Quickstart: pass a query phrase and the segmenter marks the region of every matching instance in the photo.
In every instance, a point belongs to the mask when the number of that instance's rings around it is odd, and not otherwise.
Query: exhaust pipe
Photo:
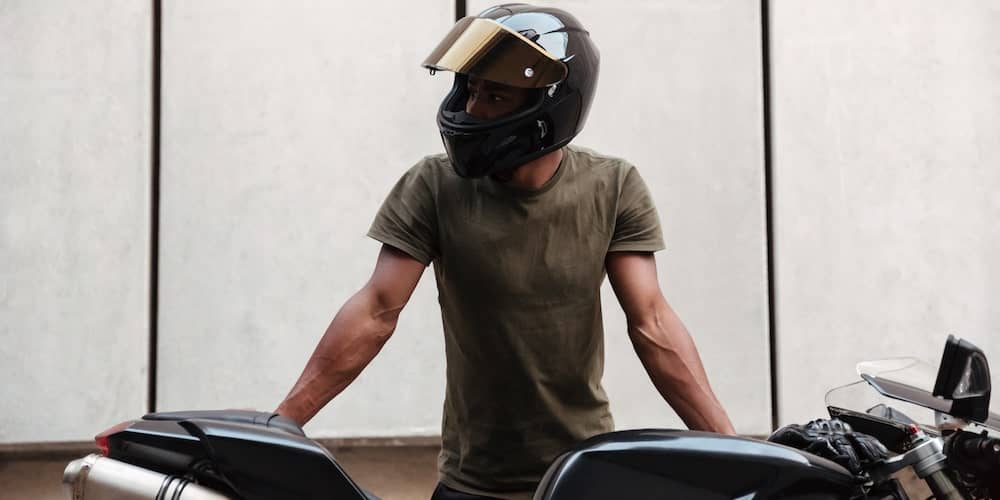
[[[165,499],[188,500],[232,500],[228,497],[178,476],[165,475],[96,454],[91,454],[68,464],[64,472],[63,481],[72,500],[150,500]]]

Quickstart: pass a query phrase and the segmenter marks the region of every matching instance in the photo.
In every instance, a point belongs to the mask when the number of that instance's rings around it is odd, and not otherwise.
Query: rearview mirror
[[[944,398],[952,401],[950,414],[957,417],[984,423],[989,416],[989,407],[991,387],[989,366],[984,352],[968,341],[949,335],[944,349],[933,392],[934,396]]]

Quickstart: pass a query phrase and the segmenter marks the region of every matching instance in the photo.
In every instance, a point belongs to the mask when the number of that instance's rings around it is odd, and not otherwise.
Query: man
[[[441,481],[433,499],[528,498],[550,462],[561,452],[587,437],[614,429],[601,381],[603,366],[603,336],[599,289],[606,272],[628,320],[630,338],[654,385],[690,428],[733,434],[732,424],[713,393],[692,340],[660,291],[653,252],[663,248],[658,218],[649,194],[636,169],[624,161],[568,145],[584,124],[594,92],[599,62],[597,50],[578,21],[563,10],[506,4],[459,21],[423,65],[433,71],[454,71],[456,83],[440,107],[437,120],[448,155],[428,156],[401,177],[377,215],[368,235],[384,243],[369,282],[340,308],[299,379],[277,412],[303,424],[355,379],[392,334],[399,316],[427,265],[434,264],[445,333],[447,383],[439,464]]]

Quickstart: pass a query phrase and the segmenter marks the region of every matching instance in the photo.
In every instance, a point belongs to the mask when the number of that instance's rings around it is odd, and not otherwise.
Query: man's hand
[[[829,459],[845,467],[855,475],[863,475],[870,466],[886,458],[890,452],[877,439],[869,435],[856,432],[845,422],[835,419],[816,419],[804,425],[795,424],[784,426],[776,431],[766,440],[798,449]]]
[[[399,314],[409,299],[425,268],[423,263],[390,246],[382,246],[374,271],[367,284],[344,304],[327,329],[295,385],[275,412],[290,419],[302,426],[355,379],[379,351],[394,331]]]
[[[609,279],[628,320],[629,335],[637,354],[658,391],[691,429],[735,435],[735,431],[726,413],[712,391],[694,343],[683,324],[668,304],[659,287],[655,259],[652,253],[638,252],[611,252],[606,259],[606,267]]]

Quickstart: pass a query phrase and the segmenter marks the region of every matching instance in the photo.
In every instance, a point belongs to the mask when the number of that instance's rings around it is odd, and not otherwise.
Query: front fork
[[[947,456],[943,453],[944,443],[942,437],[930,437],[914,425],[910,430],[910,440],[912,447],[909,451],[886,460],[869,472],[875,482],[889,481],[893,474],[907,467],[912,467],[917,476],[925,481],[937,500],[967,500],[966,496],[955,484],[945,470]]]

